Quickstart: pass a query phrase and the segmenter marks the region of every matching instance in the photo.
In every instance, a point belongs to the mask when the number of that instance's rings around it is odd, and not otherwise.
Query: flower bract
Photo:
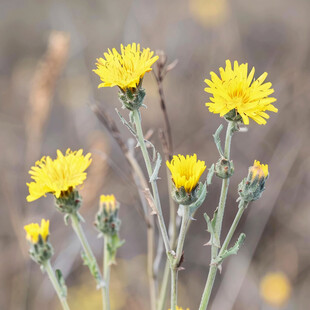
[[[197,155],[195,154],[191,156],[187,155],[185,157],[182,155],[177,155],[179,156],[174,155],[170,163],[167,160],[166,164],[171,172],[173,181],[177,189],[184,187],[185,191],[189,193],[195,188],[199,181],[200,177],[206,168],[205,162],[203,161],[197,160]]]
[[[104,53],[104,58],[97,58],[97,69],[93,70],[100,78],[102,82],[97,88],[118,86],[124,90],[128,88],[136,88],[146,73],[152,70],[151,66],[158,59],[158,55],[153,57],[154,52],[148,48],[141,50],[140,44],[133,43],[126,46],[121,45],[121,50],[120,54],[114,47],[112,51],[108,48],[108,52]]]
[[[42,219],[41,222],[41,226],[37,223],[32,223],[25,226],[24,227],[24,228],[26,232],[26,239],[30,241],[30,242],[34,244],[38,242],[39,240],[39,235],[41,235],[41,237],[44,242],[46,241],[49,234],[49,220]]]
[[[248,63],[239,64],[235,60],[233,69],[230,61],[226,59],[226,68],[219,68],[220,76],[213,72],[210,73],[211,79],[206,79],[205,81],[208,86],[205,91],[213,95],[206,104],[209,108],[210,112],[224,116],[229,112],[233,112],[241,117],[244,124],[249,125],[249,117],[259,124],[266,124],[266,120],[270,116],[265,112],[268,111],[276,112],[279,110],[271,104],[277,100],[274,98],[269,96],[275,91],[271,88],[272,84],[270,82],[264,83],[267,76],[266,72],[261,75],[258,79],[254,80],[254,74],[255,70],[254,66],[248,75]]]
[[[29,194],[27,197],[27,201],[33,201],[49,193],[55,194],[56,199],[60,197],[62,193],[67,191],[83,183],[87,176],[85,171],[91,163],[91,154],[83,155],[83,150],[72,151],[68,148],[64,156],[60,150],[57,150],[57,158],[53,160],[51,157],[47,156],[36,162],[35,166],[31,167],[30,173],[33,182],[26,184],[29,188]]]

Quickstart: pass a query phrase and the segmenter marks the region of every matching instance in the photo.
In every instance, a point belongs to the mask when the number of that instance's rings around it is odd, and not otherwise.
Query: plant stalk
[[[206,310],[209,302],[216,275],[217,271],[217,265],[213,264],[213,260],[217,257],[218,253],[218,248],[212,244],[211,251],[211,260],[208,277],[206,283],[200,303],[199,310]],[[221,231],[224,213],[225,209],[226,201],[229,185],[229,178],[227,178],[222,180],[222,185],[219,204],[217,214],[215,226],[215,232],[220,240]],[[230,158],[231,140],[235,124],[231,121],[229,121],[227,127],[225,142],[224,153],[225,159],[229,160]]]
[[[183,211],[182,222],[179,235],[178,240],[175,258],[171,267],[171,310],[176,310],[177,302],[177,293],[178,289],[177,285],[178,273],[180,266],[183,253],[183,249],[188,226],[190,218],[190,214],[189,213],[190,211],[188,206],[183,206]]]
[[[44,264],[43,265],[57,294],[63,309],[66,310],[70,310],[65,296],[63,295],[62,290],[53,270],[50,263],[50,260],[49,260]]]
[[[142,129],[141,122],[141,116],[139,110],[133,110],[133,120],[136,128],[136,132],[138,140],[143,156],[146,166],[149,178],[151,178],[153,171],[150,158],[147,150]],[[157,185],[156,180],[152,180],[151,183],[154,200],[158,217],[159,225],[162,236],[164,243],[167,255],[171,252],[169,241],[169,239],[162,212],[160,200]]]
[[[103,280],[95,257],[93,253],[87,240],[83,230],[78,216],[77,213],[70,215],[71,219],[72,227],[78,237],[79,240],[82,246],[87,259],[89,263],[93,268],[94,266],[94,270],[92,270],[90,266],[88,266],[97,283],[97,286],[101,288],[103,305],[105,305],[106,301],[105,302],[106,290],[106,285]]]
[[[105,290],[104,309],[105,310],[110,310],[110,298],[109,293],[110,277],[110,273],[111,269],[110,264],[109,254],[108,245],[110,236],[104,235],[104,244],[103,263],[103,273],[104,281],[106,286]]]

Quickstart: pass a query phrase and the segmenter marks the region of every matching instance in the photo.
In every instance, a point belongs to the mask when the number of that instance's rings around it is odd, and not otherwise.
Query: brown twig
[[[162,137],[165,141],[163,145],[165,145],[164,151],[166,159],[170,161],[173,151],[173,143],[172,139],[171,128],[167,112],[165,98],[163,90],[163,80],[166,74],[174,68],[177,64],[179,60],[175,60],[170,64],[166,66],[167,58],[166,54],[162,51],[157,51],[157,55],[160,57],[156,63],[157,65],[156,70],[152,71],[157,83],[159,96],[160,96],[160,106],[164,117],[165,129],[162,133]]]

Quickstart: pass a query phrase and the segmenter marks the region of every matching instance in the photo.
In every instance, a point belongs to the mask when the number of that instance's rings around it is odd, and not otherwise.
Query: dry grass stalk
[[[26,156],[27,163],[32,162],[34,158],[38,158],[40,154],[40,150],[42,137],[42,131],[49,115],[51,100],[54,93],[56,83],[64,67],[67,58],[70,38],[68,34],[64,32],[55,31],[50,34],[48,42],[48,47],[46,52],[38,64],[34,76],[32,88],[29,95],[29,108],[26,117],[26,123],[25,125],[27,141]]]

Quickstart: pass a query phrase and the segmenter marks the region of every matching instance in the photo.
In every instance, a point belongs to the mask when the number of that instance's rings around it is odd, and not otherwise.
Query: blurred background
[[[99,195],[113,193],[121,203],[120,216],[122,220],[121,237],[127,241],[118,253],[117,265],[112,268],[112,309],[149,309],[149,304],[146,271],[146,226],[141,216],[139,197],[133,183],[129,168],[121,149],[89,107],[95,103],[115,120],[125,140],[131,136],[120,123],[114,108],[120,109],[116,88],[97,89],[99,78],[93,72],[96,60],[109,48],[118,47],[122,43],[140,42],[142,46],[166,51],[169,63],[178,58],[178,64],[165,78],[163,83],[168,113],[172,129],[174,153],[189,154],[196,153],[210,167],[219,157],[211,135],[224,120],[209,112],[204,103],[208,101],[208,95],[203,90],[210,71],[218,72],[218,68],[225,65],[226,59],[248,62],[250,67],[255,66],[257,77],[265,71],[269,73],[267,80],[272,82],[277,100],[278,114],[271,113],[266,126],[259,126],[251,120],[248,132],[234,134],[231,154],[235,165],[235,173],[232,177],[223,227],[223,236],[227,231],[237,210],[237,187],[255,158],[269,165],[270,177],[267,183],[267,188],[260,200],[251,204],[241,222],[238,231],[247,234],[245,244],[237,256],[230,257],[223,265],[223,272],[217,278],[212,297],[211,310],[309,309],[310,271],[309,145],[310,26],[309,18],[310,0],[264,0],[256,1],[234,0],[203,0],[157,1],[146,0],[108,1],[12,0],[0,2],[0,90],[1,96],[0,119],[0,165],[1,169],[0,190],[1,211],[0,224],[0,310],[59,309],[58,301],[49,281],[36,264],[30,260],[23,226],[42,217],[50,219],[51,242],[56,250],[52,260],[53,267],[63,271],[69,291],[69,302],[73,309],[100,309],[100,293],[95,290],[95,284],[81,260],[79,243],[69,226],[64,225],[63,216],[55,210],[52,196],[30,203],[26,202],[28,175],[29,168],[44,155],[55,157],[56,149],[82,149],[93,154],[93,162],[88,171],[88,179],[81,191],[85,201],[80,211],[86,220],[85,231],[100,263],[102,258],[102,243],[93,227],[94,216],[97,210]],[[221,180],[214,178],[205,202],[197,213],[185,243],[184,271],[180,273],[179,306],[197,309],[206,279],[210,257],[210,247],[203,246],[209,239],[202,213],[207,212],[211,217],[218,202]],[[158,132],[164,125],[156,81],[150,72],[144,79],[147,109],[142,111],[144,131],[154,130],[150,140],[162,151]],[[275,308],[260,296],[260,283],[265,274],[280,272],[291,290]],[[159,185],[165,216],[168,222],[168,195],[166,172],[161,167]],[[267,287],[271,295],[279,289],[276,282]],[[138,149],[135,156],[142,162],[141,154]],[[161,264],[159,278],[164,269]]]

